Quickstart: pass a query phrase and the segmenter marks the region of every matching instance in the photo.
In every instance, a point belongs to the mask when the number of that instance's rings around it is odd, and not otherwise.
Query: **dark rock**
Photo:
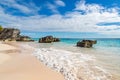
[[[94,45],[92,44],[95,44],[98,42],[96,40],[84,40],[77,42],[77,46],[80,47],[90,48]]]
[[[2,28],[4,29],[0,31],[0,40],[7,40],[5,39],[10,40],[15,40],[19,35],[20,34],[20,30],[12,28]]]
[[[11,28],[3,28],[0,32],[0,40],[7,41],[33,41],[30,37],[26,36],[21,36],[20,34],[20,30],[19,29]]]
[[[21,36],[21,35],[15,40],[18,41],[25,41],[29,42],[30,41],[35,41],[33,40],[28,36]]]
[[[53,42],[59,42],[61,40],[58,38],[53,38]]]
[[[39,43],[48,43],[55,42],[59,42],[61,40],[59,38],[55,38],[52,36],[45,36],[47,37],[43,37],[39,39]]]

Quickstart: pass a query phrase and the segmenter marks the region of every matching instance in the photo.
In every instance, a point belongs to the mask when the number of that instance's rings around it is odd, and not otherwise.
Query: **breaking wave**
[[[42,48],[40,49],[36,49],[34,53],[32,54],[35,56],[42,62],[49,67],[63,74],[65,78],[65,80],[111,80],[112,77],[107,71],[95,64],[96,62],[96,61],[95,57],[85,54],[81,53],[76,53],[68,51],[55,49],[56,48]]]

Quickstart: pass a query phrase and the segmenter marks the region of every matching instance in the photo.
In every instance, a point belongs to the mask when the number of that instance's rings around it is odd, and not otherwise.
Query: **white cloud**
[[[77,2],[75,10],[82,10],[86,12],[87,13],[97,12],[101,12],[105,10],[104,7],[101,6],[97,4],[87,4],[86,5],[85,0],[80,0],[82,1]]]
[[[47,5],[48,9],[50,9],[53,13],[57,13],[58,15],[59,12],[57,8],[62,7],[66,6],[65,5],[65,3],[63,1],[59,0],[55,0],[54,3],[54,4],[48,2]]]
[[[113,25],[107,26],[100,26],[96,25],[97,23],[104,22],[111,22],[109,23],[114,22],[120,22],[120,17],[118,13],[118,8],[117,7],[109,8],[108,9],[100,5],[96,4],[87,4],[86,5],[85,0],[80,0],[82,1],[77,2],[75,10],[79,12],[80,11],[84,11],[85,13],[84,17],[85,15],[86,17],[84,21],[90,22],[90,23],[94,25],[88,25],[92,27],[90,28],[95,28],[98,32],[102,32],[107,31],[108,32],[109,31],[113,32],[111,31],[120,31],[120,30],[118,30],[116,29],[120,27],[120,26],[116,25],[118,26]],[[85,20],[88,18],[90,21]],[[86,26],[85,24],[84,26]]]
[[[64,2],[60,0],[56,0],[55,3],[56,5],[61,6],[65,6],[65,3]]]
[[[0,0],[0,4],[1,4],[10,8],[12,8],[17,9],[23,13],[29,14],[33,13],[31,14],[36,13],[37,13],[38,10],[40,10],[40,8],[36,6],[32,3],[29,4],[29,3],[26,4],[28,4],[30,5],[28,6],[21,4],[18,3],[17,0]]]
[[[48,9],[49,9],[54,13],[59,13],[58,9],[57,11],[57,6],[53,4],[49,3],[47,3],[47,5]]]
[[[114,25],[107,26],[103,26],[95,25],[102,22],[120,22],[120,17],[116,8],[111,8],[107,9],[102,6],[101,6],[97,4],[85,4],[85,3],[86,2],[80,2],[76,4],[76,8],[74,9],[75,11],[67,13],[64,16],[59,14],[55,14],[50,16],[37,15],[28,17],[20,17],[18,16],[16,17],[12,15],[8,14],[7,15],[1,7],[0,10],[0,23],[1,21],[3,26],[7,26],[18,27],[18,28],[23,30],[40,31],[63,31],[80,32],[96,32],[104,34],[109,33],[113,34],[112,32],[120,33],[120,29],[116,29],[120,27],[120,26]],[[86,14],[83,15],[79,10],[83,10],[86,11]],[[51,6],[51,9],[57,9],[52,6],[53,5],[49,5],[49,7]],[[81,3],[83,4],[84,3],[84,5],[85,6],[81,5]],[[82,6],[84,6],[83,7],[79,7]]]

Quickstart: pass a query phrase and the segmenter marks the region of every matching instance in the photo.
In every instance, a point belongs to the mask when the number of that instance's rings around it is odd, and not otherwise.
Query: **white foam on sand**
[[[64,75],[66,80],[111,80],[111,76],[107,71],[100,67],[96,65],[95,64],[95,58],[92,56],[81,53],[75,53],[63,50],[60,50],[52,48],[42,48],[40,49],[36,49],[34,53],[32,54],[35,56],[42,62],[49,67],[63,74]]]

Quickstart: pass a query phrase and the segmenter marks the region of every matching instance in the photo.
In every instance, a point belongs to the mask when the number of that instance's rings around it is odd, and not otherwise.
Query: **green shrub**
[[[3,28],[0,24],[0,32]]]

